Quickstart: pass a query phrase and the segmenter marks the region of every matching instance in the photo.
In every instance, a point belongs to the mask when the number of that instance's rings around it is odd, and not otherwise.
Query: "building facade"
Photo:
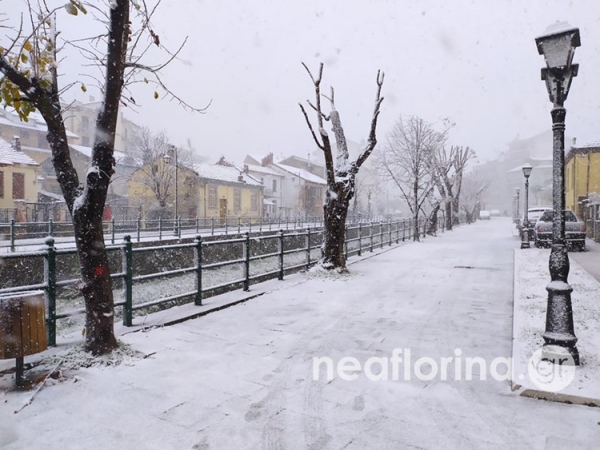
[[[585,209],[591,198],[600,195],[600,143],[593,144],[576,147],[571,147],[566,156],[565,161],[565,200],[566,208],[574,211],[578,216],[583,217],[587,215]]]
[[[25,203],[33,203],[37,202],[38,196],[38,176],[39,164],[31,158],[21,151],[19,138],[15,137],[10,145],[5,139],[0,139],[0,209],[5,211],[0,215],[6,216],[6,219],[15,218],[20,221],[25,221],[25,217],[18,217],[16,210],[21,210]],[[15,210],[15,213],[9,214],[8,210]],[[3,216],[0,220],[6,220]]]

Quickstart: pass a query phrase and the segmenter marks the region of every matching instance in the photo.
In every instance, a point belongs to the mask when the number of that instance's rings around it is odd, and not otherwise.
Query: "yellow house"
[[[600,194],[600,144],[594,144],[594,145],[578,147],[572,147],[566,156],[565,171],[565,198],[566,208],[572,210],[581,217],[584,215],[583,205],[582,200],[587,199],[589,194],[594,193]]]
[[[39,164],[22,152],[19,137],[14,137],[12,145],[0,138],[0,208],[17,208],[19,203],[30,202],[37,202],[38,198],[38,188],[37,179]]]
[[[142,206],[146,219],[171,218],[175,216],[175,209],[177,209],[177,215],[184,219],[197,217],[197,202],[198,176],[193,170],[181,164],[177,168],[177,174],[175,174],[175,166],[172,161],[166,162],[163,157],[156,160],[139,168],[132,173],[127,183],[127,189],[130,206]],[[174,207],[177,198],[177,208]],[[177,179],[177,190],[175,185]]]
[[[244,219],[262,217],[264,190],[262,183],[244,171],[231,166],[203,164],[195,164],[194,168],[199,178],[199,217],[214,217],[224,221],[226,217],[234,217]]]

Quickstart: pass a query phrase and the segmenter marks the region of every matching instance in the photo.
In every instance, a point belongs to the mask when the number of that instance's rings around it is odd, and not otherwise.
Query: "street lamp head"
[[[556,106],[562,107],[568,95],[572,79],[578,74],[578,64],[572,64],[575,48],[580,46],[580,36],[578,28],[574,28],[563,22],[559,22],[550,26],[542,36],[536,38],[536,43],[539,53],[543,55],[545,59],[547,67],[542,69],[541,78],[545,81],[550,101]]]
[[[522,167],[523,173],[525,178],[528,179],[530,175],[533,168],[529,163],[527,163]]]
[[[516,189],[516,195],[519,195],[520,191],[520,189],[518,186]]]
[[[170,164],[170,163],[172,159],[172,158],[168,153],[164,155],[163,158],[166,164]]]
[[[579,29],[571,26],[565,22],[558,22],[549,26],[542,35],[535,39],[539,54],[544,56],[548,69],[567,68],[571,66],[575,50],[575,48],[580,46],[580,36]]]

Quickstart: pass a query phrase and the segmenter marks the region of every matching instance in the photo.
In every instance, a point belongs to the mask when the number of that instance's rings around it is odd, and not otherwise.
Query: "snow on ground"
[[[599,414],[597,409],[524,398],[511,391],[510,380],[480,380],[476,370],[472,382],[450,370],[450,379],[417,380],[416,366],[397,380],[372,381],[365,366],[371,357],[391,357],[396,349],[410,350],[413,363],[426,356],[440,362],[442,357],[482,357],[486,362],[511,356],[512,326],[513,251],[520,243],[512,236],[508,219],[498,219],[460,228],[424,242],[407,244],[350,266],[351,275],[329,278],[312,275],[291,287],[276,290],[242,304],[178,325],[122,336],[131,354],[123,363],[68,370],[38,393],[32,404],[15,414],[31,392],[0,392],[0,447],[9,450],[28,448],[71,449],[121,448],[166,449],[394,449],[597,448]],[[313,379],[314,357],[329,357],[337,364],[344,357],[354,357],[364,369],[353,382],[338,375],[327,381],[323,367],[318,380]],[[372,373],[382,375],[384,371],[376,366]]]
[[[548,265],[550,249],[527,249],[515,251],[514,338],[513,348],[515,375],[515,383],[521,385],[525,389],[544,390],[544,383],[552,383],[551,378],[536,380],[542,383],[533,383],[530,377],[526,376],[529,359],[535,351],[541,348],[544,343],[542,336],[545,327],[548,293],[545,288],[550,281]],[[570,252],[570,272],[567,280],[573,289],[572,298],[574,325],[582,365],[575,369],[574,377],[565,388],[560,390],[560,394],[577,396],[600,401],[600,325],[600,283],[584,270],[573,258],[580,253]]]

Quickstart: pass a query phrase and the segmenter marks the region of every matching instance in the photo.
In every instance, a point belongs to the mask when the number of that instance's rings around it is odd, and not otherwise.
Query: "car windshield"
[[[553,211],[551,210],[546,210],[539,220],[543,222],[552,222],[553,218]],[[565,221],[570,222],[576,222],[578,221],[575,215],[572,211],[566,210],[565,213]]]

